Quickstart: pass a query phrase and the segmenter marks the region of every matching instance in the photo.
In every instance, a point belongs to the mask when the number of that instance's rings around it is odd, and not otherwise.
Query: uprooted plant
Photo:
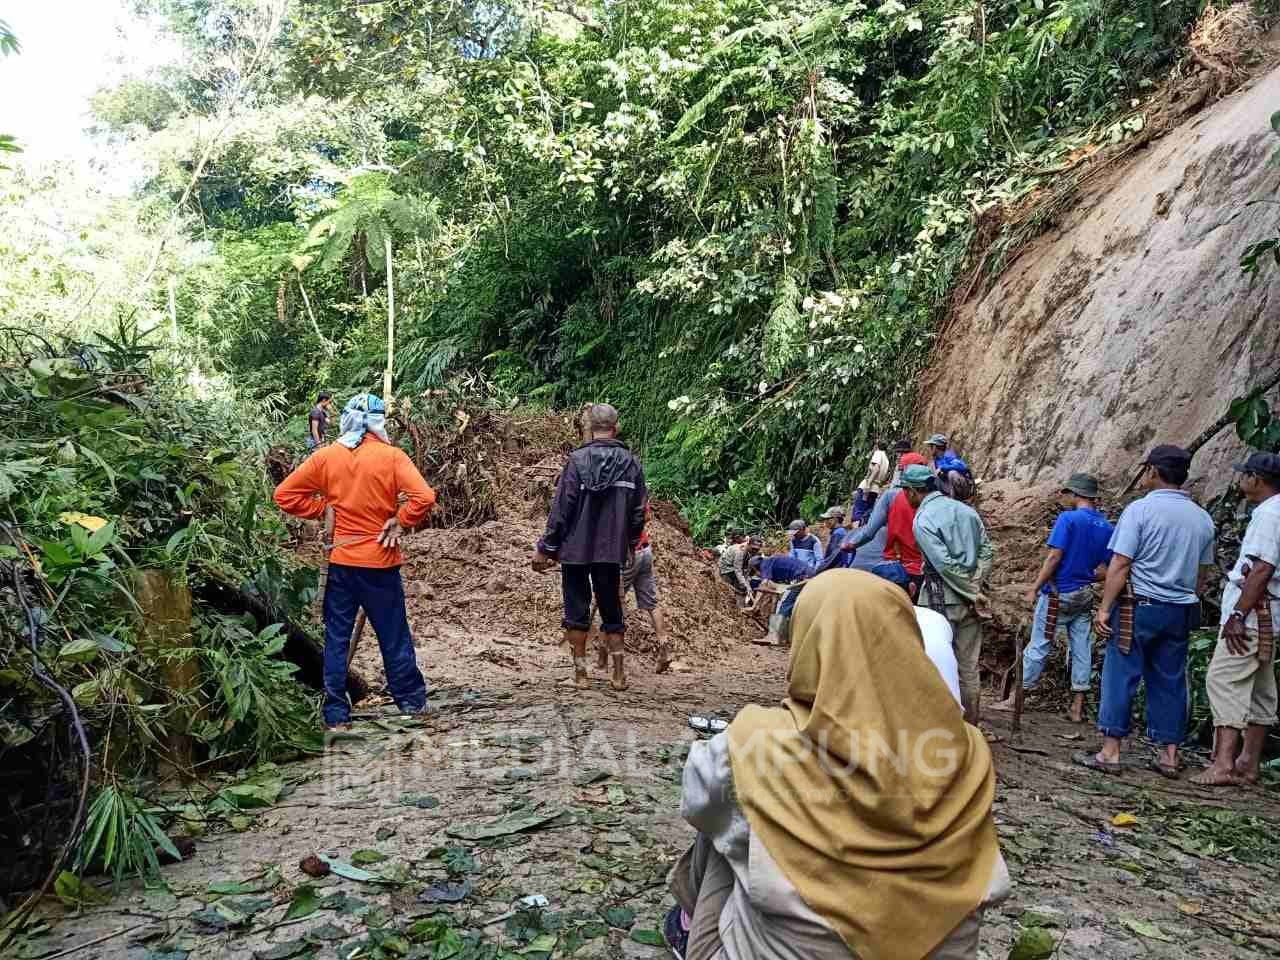
[[[318,749],[316,697],[296,681],[297,666],[282,659],[286,632],[271,621],[296,615],[315,594],[315,572],[299,568],[281,551],[287,532],[268,504],[267,478],[260,464],[266,439],[246,428],[231,407],[194,399],[175,373],[156,360],[148,338],[125,316],[114,335],[83,344],[9,330],[0,355],[0,748],[0,842],[7,866],[0,873],[0,893],[37,887],[61,859],[67,836],[82,836],[75,863],[120,877],[139,872],[155,877],[159,853],[175,856],[164,832],[167,815],[140,798],[159,777],[195,778],[227,762],[242,767]],[[256,619],[210,604],[205,583],[216,574],[224,596],[228,582],[256,602]],[[91,785],[87,817],[74,801],[85,780],[72,729],[80,724],[87,733]]]

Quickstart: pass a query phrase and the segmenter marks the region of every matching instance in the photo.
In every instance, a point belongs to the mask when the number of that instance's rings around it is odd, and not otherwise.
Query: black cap
[[[1173,445],[1157,445],[1149,454],[1143,462],[1146,465],[1171,469],[1189,470],[1192,460],[1192,454],[1180,447]]]
[[[1280,476],[1280,455],[1262,452],[1253,452],[1244,463],[1238,464],[1233,468],[1238,472],[1245,472],[1275,476]]]

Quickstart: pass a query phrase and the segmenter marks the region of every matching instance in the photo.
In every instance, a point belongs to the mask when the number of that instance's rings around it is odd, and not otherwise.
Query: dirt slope
[[[1276,221],[1248,203],[1278,197],[1280,167],[1268,161],[1280,145],[1270,127],[1270,116],[1280,105],[1280,69],[1270,69],[1239,92],[1208,107],[1093,184],[1055,228],[1032,242],[985,294],[981,290],[959,308],[931,363],[932,376],[922,391],[916,433],[947,429],[983,480],[983,511],[1005,540],[1006,558],[1040,537],[1046,499],[1072,471],[1087,470],[1103,478],[1112,494],[1124,487],[1142,453],[1155,441],[1188,442],[1223,413],[1230,401],[1280,365],[1280,272],[1272,270],[1253,283],[1239,271],[1240,252]],[[1229,430],[1197,454],[1192,481],[1196,493],[1210,495],[1222,490],[1241,445]],[[1018,577],[1034,575],[1019,562]]]

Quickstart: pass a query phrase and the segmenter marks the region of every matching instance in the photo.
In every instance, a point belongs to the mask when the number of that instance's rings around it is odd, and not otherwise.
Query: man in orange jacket
[[[385,408],[379,397],[362,393],[348,402],[341,416],[341,437],[332,445],[318,449],[279,485],[273,499],[284,512],[308,519],[320,519],[330,505],[335,511],[334,537],[324,601],[325,636],[323,717],[327,730],[348,729],[351,709],[347,695],[348,650],[357,610],[363,608],[376,633],[383,658],[388,688],[401,712],[417,714],[426,710],[427,694],[424,678],[418,667],[406,610],[400,567],[404,560],[398,544],[402,532],[425,521],[437,498],[407,455],[389,442],[385,429]],[[401,493],[408,499],[402,508],[397,503]]]

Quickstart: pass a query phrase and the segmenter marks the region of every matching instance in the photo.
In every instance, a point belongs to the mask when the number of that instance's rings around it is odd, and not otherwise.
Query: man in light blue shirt
[[[993,549],[981,518],[973,508],[932,489],[935,479],[928,466],[910,465],[901,474],[902,496],[906,496],[916,511],[913,523],[913,534],[924,559],[924,584],[916,603],[942,613],[952,625],[955,650],[959,666],[961,693],[966,721],[976,725],[980,718],[980,659],[982,640],[982,620],[990,616],[982,585],[992,565]]]
[[[1181,489],[1188,477],[1192,455],[1177,446],[1162,445],[1154,448],[1144,463],[1144,483],[1151,492],[1124,509],[1108,547],[1114,552],[1108,568],[1104,593],[1095,618],[1097,633],[1108,640],[1103,669],[1098,725],[1105,741],[1097,754],[1076,754],[1077,763],[1110,773],[1119,771],[1121,741],[1131,733],[1132,700],[1140,681],[1146,681],[1147,736],[1162,749],[1154,764],[1159,773],[1174,779],[1178,774],[1178,748],[1185,736],[1187,720],[1187,690],[1186,667],[1190,632],[1199,625],[1199,595],[1214,558],[1215,529],[1210,516]],[[1116,636],[1122,626],[1122,605],[1132,603],[1132,642],[1127,652]],[[1117,604],[1130,587],[1134,598]]]

